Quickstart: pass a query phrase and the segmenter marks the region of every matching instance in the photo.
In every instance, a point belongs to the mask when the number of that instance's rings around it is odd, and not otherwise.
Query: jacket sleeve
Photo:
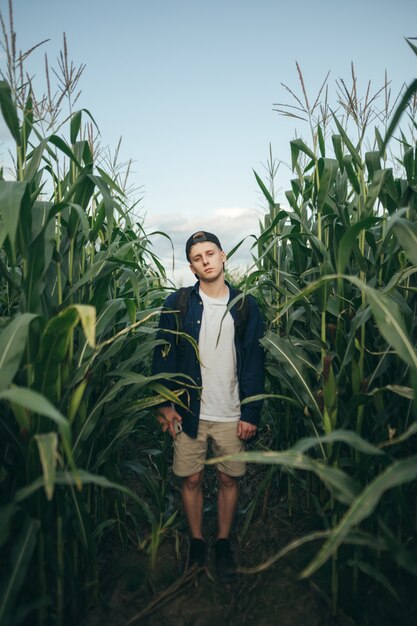
[[[264,336],[264,325],[262,316],[256,301],[252,296],[248,296],[249,302],[248,319],[242,343],[242,357],[240,383],[240,388],[241,400],[264,393],[264,350],[260,343],[260,339]],[[259,424],[261,408],[262,410],[263,400],[257,400],[241,406],[241,420],[245,421],[257,426]]]
[[[175,293],[168,295],[165,301],[162,309],[159,321],[159,326],[156,337],[157,343],[153,353],[152,370],[153,375],[178,372],[178,354],[177,335],[173,331],[177,331],[177,319],[176,314],[171,311],[175,305]],[[176,383],[171,379],[161,379],[160,383],[172,391],[178,387],[178,383]],[[165,401],[160,404],[167,407],[171,402]]]

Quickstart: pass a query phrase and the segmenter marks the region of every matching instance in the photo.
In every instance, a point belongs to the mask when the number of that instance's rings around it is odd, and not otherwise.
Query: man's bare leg
[[[187,520],[192,538],[197,538],[202,539],[203,498],[202,489],[203,470],[200,472],[184,478],[182,486],[182,499],[184,510]]]
[[[218,538],[228,538],[229,536],[236,511],[238,500],[239,491],[238,484],[238,479],[227,475],[222,472],[218,471],[219,486],[218,497],[218,509],[217,513],[218,517]]]

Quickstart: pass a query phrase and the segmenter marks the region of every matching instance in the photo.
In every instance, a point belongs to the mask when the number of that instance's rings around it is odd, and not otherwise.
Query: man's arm
[[[263,348],[260,344],[260,340],[264,334],[264,325],[261,313],[255,299],[249,295],[249,307],[247,324],[242,342],[242,370],[240,384],[240,389],[242,400],[251,396],[259,395],[264,393],[264,352]],[[256,432],[260,417],[260,414],[263,402],[260,399],[241,406],[241,419],[238,425],[238,434],[239,438],[246,440],[250,439]]]
[[[169,295],[165,300],[159,321],[159,326],[157,334],[157,339],[162,341],[155,347],[153,356],[152,369],[152,374],[174,373],[178,372],[178,366],[177,337],[174,333],[177,329],[176,315],[170,312],[175,305],[175,293]],[[161,401],[161,403],[156,409],[156,418],[161,425],[164,432],[168,430],[173,438],[175,438],[174,421],[181,423],[182,419],[180,415],[174,409],[170,401]],[[163,385],[172,391],[178,386],[171,379],[161,379]]]

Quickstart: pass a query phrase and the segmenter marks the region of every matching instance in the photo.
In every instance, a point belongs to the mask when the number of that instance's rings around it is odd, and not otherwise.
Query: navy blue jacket
[[[191,377],[196,387],[186,387],[187,391],[179,396],[188,409],[175,404],[175,409],[183,418],[182,424],[184,432],[193,438],[197,436],[200,407],[201,369],[195,350],[190,341],[180,341],[174,331],[178,331],[177,314],[168,312],[175,309],[176,294],[172,293],[165,300],[159,323],[158,339],[164,340],[154,349],[152,374],[177,373],[176,382],[171,379],[166,379],[161,382],[172,391],[184,388],[180,381],[191,383],[185,378],[181,378],[181,374]],[[259,341],[264,334],[263,321],[256,300],[251,296],[245,296],[248,300],[248,312],[246,326],[242,339],[235,331],[235,341],[240,399],[264,393],[264,352]],[[191,289],[184,321],[183,330],[198,342],[203,312],[203,303],[199,294],[199,281]],[[255,425],[259,423],[262,401],[257,400],[243,405],[241,409],[241,420]],[[229,302],[235,298],[239,292],[229,285]],[[236,305],[229,309],[236,325],[237,318]],[[171,404],[168,402],[161,402],[161,406]]]

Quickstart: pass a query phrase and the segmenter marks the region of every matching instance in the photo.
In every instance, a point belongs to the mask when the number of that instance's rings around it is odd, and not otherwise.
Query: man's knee
[[[203,477],[203,471],[201,471],[197,473],[183,478],[183,488],[192,491],[200,489],[202,483]]]
[[[238,485],[238,478],[231,476],[228,475],[220,471],[217,472],[219,482],[221,486],[227,489],[232,489],[237,487]]]

